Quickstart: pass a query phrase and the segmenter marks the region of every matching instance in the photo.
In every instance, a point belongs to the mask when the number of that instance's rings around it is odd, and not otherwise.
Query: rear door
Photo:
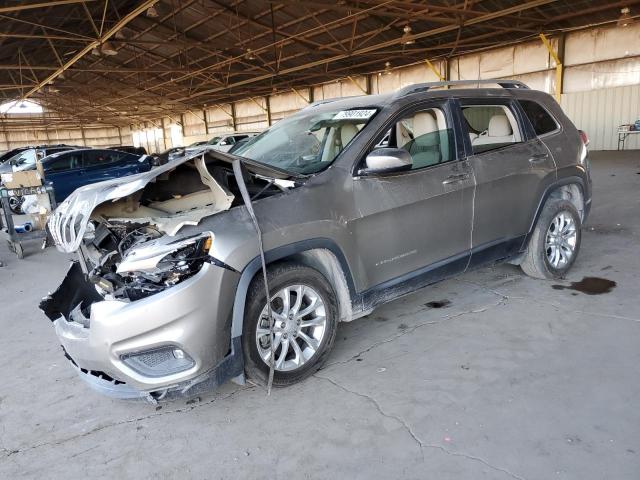
[[[525,236],[530,228],[532,214],[538,206],[540,181],[551,174],[555,176],[555,164],[546,146],[533,134],[518,105],[510,99],[461,99],[459,103],[463,126],[467,129],[466,142],[469,161],[473,169],[477,184],[475,195],[471,263],[480,264],[513,255],[520,250]]]
[[[142,164],[138,160],[139,156],[123,152],[111,150],[88,150],[84,152],[82,173],[84,185],[100,181],[129,175],[134,173],[138,173]]]
[[[454,121],[447,102],[426,102],[403,112],[394,119],[388,133],[384,133],[374,140],[375,150],[386,137],[388,146],[406,149],[411,154],[413,163],[411,170],[384,175],[358,176],[354,179],[354,202],[359,215],[352,223],[352,230],[356,237],[362,268],[366,274],[362,287],[375,305],[375,292],[411,281],[415,288],[466,269],[471,243],[471,232],[474,180],[470,164],[460,153],[454,134]]]

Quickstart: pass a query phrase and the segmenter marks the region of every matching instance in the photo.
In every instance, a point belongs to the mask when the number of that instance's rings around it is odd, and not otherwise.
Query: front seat
[[[491,116],[487,130],[472,140],[472,145],[503,144],[514,143],[514,137],[511,125],[507,117],[503,114]]]
[[[414,139],[402,147],[411,154],[413,161],[413,168],[415,169],[438,164],[441,160],[439,128],[435,119],[429,112],[418,112],[413,119],[413,129]]]
[[[344,149],[351,140],[356,136],[359,131],[357,127],[353,124],[344,124],[341,128],[340,133],[342,149]]]

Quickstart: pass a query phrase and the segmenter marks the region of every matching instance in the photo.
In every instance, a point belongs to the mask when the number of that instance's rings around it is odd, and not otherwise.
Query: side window
[[[529,119],[535,131],[536,135],[540,136],[558,129],[558,124],[547,111],[547,110],[535,101],[527,100],[518,100],[525,113]]]
[[[48,163],[44,171],[51,172],[59,172],[77,168],[81,165],[82,155],[81,153],[68,153],[61,156],[49,162]]]
[[[84,151],[84,167],[88,167],[105,166],[112,163],[118,162],[125,154],[120,152],[97,150],[91,151]]]
[[[513,144],[522,142],[522,136],[513,112],[507,106],[501,105],[463,105],[462,110],[470,138],[474,154],[480,153],[504,147]]]
[[[399,120],[378,145],[382,146],[385,142],[389,147],[401,148],[410,153],[412,158],[412,170],[418,169],[450,161],[455,158],[453,136],[452,130],[448,124],[444,112],[438,108],[431,108],[416,112]]]

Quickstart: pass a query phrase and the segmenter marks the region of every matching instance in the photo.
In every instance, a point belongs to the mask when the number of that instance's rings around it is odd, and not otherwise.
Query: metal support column
[[[554,51],[553,47],[545,35],[542,32],[539,36],[554,61],[556,65],[555,92],[555,97],[558,103],[560,103],[563,89],[563,85],[564,71],[563,67],[564,47],[564,35],[561,35],[558,39],[558,52]]]
[[[267,117],[267,121],[269,128],[272,124],[272,118],[270,102],[270,96],[268,95],[266,96],[265,97],[266,113]]]
[[[231,102],[233,103],[230,103],[231,113],[231,119],[232,123],[233,131],[236,131],[237,127],[235,103]]]

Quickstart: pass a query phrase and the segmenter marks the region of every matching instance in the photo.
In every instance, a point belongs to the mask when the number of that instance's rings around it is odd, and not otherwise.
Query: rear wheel
[[[333,345],[336,332],[338,311],[335,294],[332,287],[322,274],[316,270],[299,264],[280,264],[268,270],[268,280],[271,297],[271,311],[275,321],[272,336],[271,333],[264,284],[260,275],[254,280],[249,291],[243,329],[243,348],[247,374],[262,383],[266,383],[268,378],[272,344],[274,353],[274,386],[286,386],[297,382],[311,375],[321,367]]]
[[[581,240],[581,222],[579,213],[570,201],[559,199],[550,199],[545,205],[531,237],[520,266],[527,275],[537,278],[548,279],[560,278],[564,276],[574,263],[579,251]]]

